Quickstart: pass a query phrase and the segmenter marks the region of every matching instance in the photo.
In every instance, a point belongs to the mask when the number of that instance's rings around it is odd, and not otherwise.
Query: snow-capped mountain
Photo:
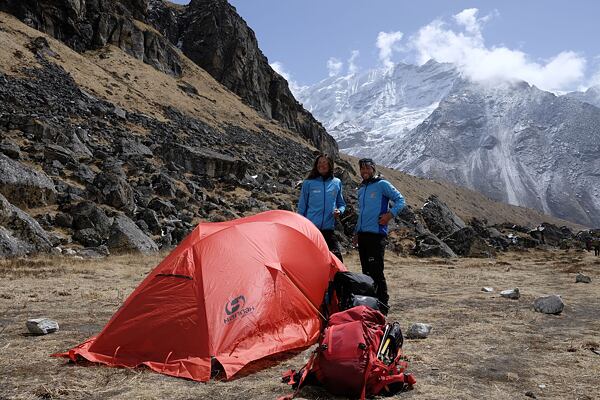
[[[448,95],[425,121],[402,138],[390,144],[389,152],[381,158],[383,164],[417,175],[446,180],[477,190],[496,200],[541,210],[549,214],[591,226],[600,226],[600,109],[589,104],[540,90],[524,82],[487,85],[458,80]]]
[[[301,98],[305,105],[329,130],[338,141],[341,151],[359,156],[373,156],[379,163],[416,175],[450,181],[479,191],[496,200],[537,209],[552,215],[590,226],[600,226],[600,108],[592,105],[594,92],[585,92],[586,103],[572,93],[559,97],[523,82],[476,83],[463,78],[450,65],[430,62],[420,67],[400,65],[389,74],[373,72],[351,77],[331,78],[305,90]]]
[[[399,64],[390,70],[380,69],[339,77],[331,77],[320,82],[297,93],[298,100],[319,120],[324,124],[330,134],[337,140],[340,150],[348,154],[378,158],[383,145],[401,137],[429,116],[448,92],[459,75],[452,65],[431,61],[421,66]]]

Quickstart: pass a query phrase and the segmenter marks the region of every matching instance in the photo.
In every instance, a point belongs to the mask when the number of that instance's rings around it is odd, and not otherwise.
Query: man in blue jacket
[[[334,233],[335,225],[335,221],[345,210],[346,204],[343,198],[341,181],[333,176],[334,164],[332,158],[325,154],[320,154],[315,160],[312,170],[302,184],[301,192],[297,209],[298,213],[309,219],[322,233],[327,243],[329,250],[343,262],[340,248]]]
[[[360,173],[363,180],[358,190],[358,202],[359,214],[354,236],[353,243],[358,246],[362,272],[372,277],[375,283],[377,299],[384,304],[384,312],[387,312],[389,297],[387,291],[387,286],[384,274],[384,255],[389,221],[395,217],[403,208],[405,204],[404,198],[392,184],[379,176],[375,176],[376,171],[374,161],[369,158],[364,158],[359,161]],[[393,203],[391,209],[389,203]]]

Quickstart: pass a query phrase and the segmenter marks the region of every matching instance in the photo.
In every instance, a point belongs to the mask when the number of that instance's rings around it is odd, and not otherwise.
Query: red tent
[[[322,235],[310,221],[295,213],[284,211],[269,211],[257,215],[223,223],[202,223],[164,260],[159,264],[128,298],[99,334],[65,353],[55,355],[77,360],[78,355],[88,360],[113,366],[134,367],[143,364],[160,373],[206,382],[211,377],[211,361],[213,357],[223,366],[227,379],[231,377],[251,361],[276,353],[308,346],[317,340],[321,325],[319,310],[329,281],[338,270],[346,270],[342,263],[329,252]]]

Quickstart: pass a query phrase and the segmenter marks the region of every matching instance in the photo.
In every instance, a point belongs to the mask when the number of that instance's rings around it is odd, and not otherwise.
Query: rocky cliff
[[[284,126],[296,132],[322,150],[337,156],[337,144],[318,121],[298,103],[289,89],[287,81],[274,71],[261,51],[254,33],[226,0],[192,0],[189,5],[183,8],[174,8],[172,4],[159,0],[151,0],[151,11],[147,20],[182,50],[185,55],[208,72],[217,80],[241,97],[243,101],[262,113],[265,117],[275,119]],[[174,23],[179,28],[174,30]]]
[[[285,80],[272,70],[259,48],[254,33],[226,0],[192,1],[188,6],[182,7],[158,0],[129,0],[7,0],[0,3],[0,10],[14,15],[30,26],[54,37],[80,52],[103,47],[108,44],[114,45],[159,70],[177,76],[181,74],[181,61],[176,47],[180,48],[186,56],[208,72],[216,79],[242,98],[244,102],[259,111],[267,118],[272,118],[310,142],[323,151],[337,155],[337,144],[321,125],[293,97]]]

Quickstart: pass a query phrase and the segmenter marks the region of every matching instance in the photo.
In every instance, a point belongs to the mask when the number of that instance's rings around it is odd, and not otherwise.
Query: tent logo
[[[246,303],[245,296],[241,295],[226,303],[225,308],[225,312],[227,316],[224,320],[224,324],[228,324],[238,318],[240,318],[254,311],[254,306],[245,307]]]
[[[245,305],[245,296],[241,295],[232,300],[226,304],[225,309],[227,315],[231,315],[233,314]]]

